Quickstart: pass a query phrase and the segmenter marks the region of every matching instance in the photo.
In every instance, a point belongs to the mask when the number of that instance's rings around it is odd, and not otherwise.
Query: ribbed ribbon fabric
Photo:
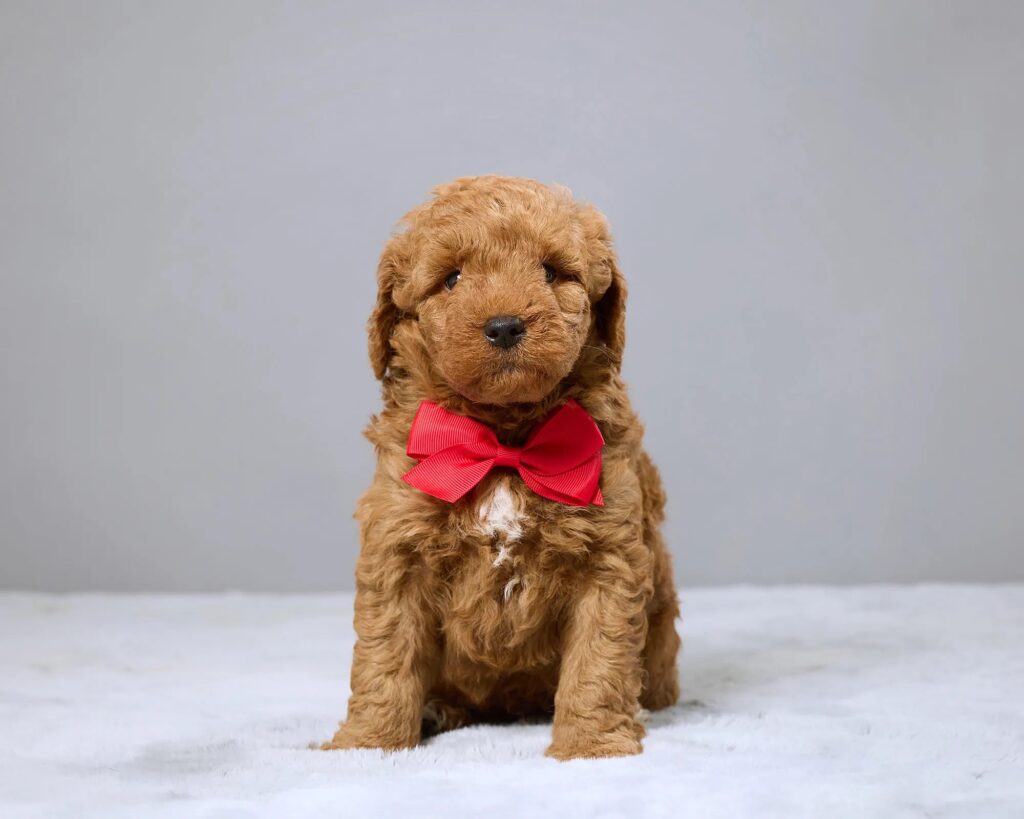
[[[421,403],[409,433],[407,454],[420,462],[402,477],[405,482],[441,500],[455,503],[496,467],[514,468],[529,488],[538,495],[564,504],[576,506],[603,505],[599,484],[603,438],[595,421],[578,403],[570,399],[534,428],[523,448],[508,447],[499,443],[493,430],[481,422],[449,411],[428,400]]]

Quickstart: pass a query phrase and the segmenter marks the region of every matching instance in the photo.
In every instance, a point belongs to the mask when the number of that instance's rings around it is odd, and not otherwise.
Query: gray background
[[[671,495],[668,530],[681,583],[1024,580],[1022,261],[1024,4],[1016,2],[707,3],[1,3],[0,8],[0,586],[43,589],[349,589],[356,547],[352,508],[372,469],[371,449],[359,432],[379,399],[365,356],[364,323],[372,302],[376,257],[395,220],[437,183],[458,175],[497,172],[563,182],[608,213],[631,287],[626,374]]]

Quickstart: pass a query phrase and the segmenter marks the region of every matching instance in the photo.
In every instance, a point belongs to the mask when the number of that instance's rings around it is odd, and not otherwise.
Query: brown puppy
[[[605,219],[592,207],[576,203],[567,190],[523,179],[488,176],[462,179],[435,189],[433,200],[410,212],[383,252],[378,269],[379,296],[369,324],[370,361],[383,384],[384,409],[366,429],[379,457],[375,479],[357,507],[363,542],[357,568],[355,645],[347,719],[324,748],[406,748],[416,745],[424,730],[442,730],[478,721],[554,713],[553,740],[546,753],[560,759],[634,754],[641,751],[641,708],[660,709],[677,701],[677,605],[668,552],[659,533],[665,499],[657,470],[641,447],[642,429],[618,373],[624,344],[625,291]],[[537,422],[571,398],[592,415],[605,439],[600,481],[605,505],[570,506],[537,495],[509,468],[496,468],[462,499],[449,504],[403,482],[402,476],[417,463],[405,453],[411,425],[422,400],[489,424],[503,445],[521,446]],[[518,319],[500,340],[484,326],[494,317]]]

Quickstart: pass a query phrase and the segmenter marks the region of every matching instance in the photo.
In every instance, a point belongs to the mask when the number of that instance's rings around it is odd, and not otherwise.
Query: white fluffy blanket
[[[550,732],[547,724],[473,727],[442,735],[412,751],[386,755],[374,751],[322,753],[308,749],[309,742],[328,738],[344,709],[352,641],[350,596],[86,596],[0,595],[0,816],[187,816],[592,817],[1024,817],[1024,586],[685,589],[684,594],[683,703],[652,716],[642,757],[559,763],[542,756]]]

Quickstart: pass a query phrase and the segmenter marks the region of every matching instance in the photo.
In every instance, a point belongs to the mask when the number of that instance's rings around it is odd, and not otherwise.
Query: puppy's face
[[[505,245],[489,238],[490,249],[470,246],[443,252],[427,263],[439,281],[420,302],[419,319],[424,342],[441,376],[458,393],[475,402],[493,404],[539,401],[570,373],[585,340],[590,324],[589,302],[580,271],[555,258],[554,248],[534,237],[522,237]]]
[[[475,403],[499,405],[542,401],[572,370],[585,346],[601,347],[608,362],[617,365],[621,352],[623,290],[603,217],[591,208],[577,205],[566,191],[526,180],[485,177],[457,181],[438,190],[434,200],[406,216],[407,230],[391,241],[381,260],[379,305],[371,321],[371,357],[381,376],[390,358],[391,335],[400,323],[415,322],[405,335],[415,334],[437,376],[455,392]]]

